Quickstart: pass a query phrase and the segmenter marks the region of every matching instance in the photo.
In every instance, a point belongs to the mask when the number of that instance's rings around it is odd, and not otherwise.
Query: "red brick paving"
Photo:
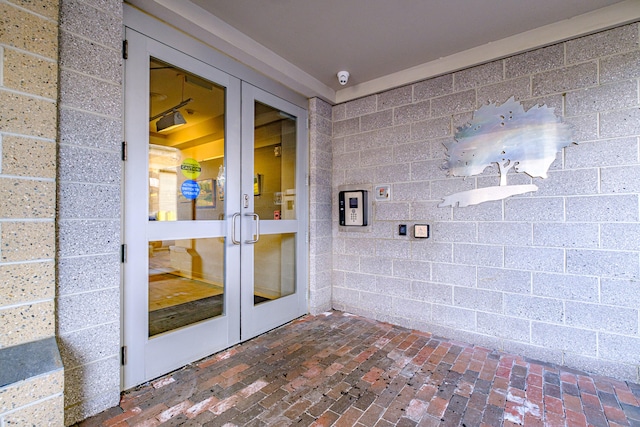
[[[553,427],[560,426],[640,426],[640,385],[585,373],[438,337],[425,333],[338,312],[307,316],[252,340],[193,364],[150,383],[123,393],[120,405],[82,422],[77,426],[206,426],[377,426],[419,427],[442,426],[490,427],[497,426]]]

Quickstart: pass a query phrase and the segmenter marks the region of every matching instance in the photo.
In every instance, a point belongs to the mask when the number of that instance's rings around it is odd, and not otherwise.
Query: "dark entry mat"
[[[222,301],[223,295],[217,295],[190,302],[168,307],[149,312],[149,335],[151,336],[189,325],[194,323],[220,315],[223,307]]]
[[[218,295],[157,310],[149,312],[149,336],[153,336],[165,332],[218,316],[222,314],[223,306],[222,301],[223,295]],[[254,305],[270,300],[266,298],[254,295]]]

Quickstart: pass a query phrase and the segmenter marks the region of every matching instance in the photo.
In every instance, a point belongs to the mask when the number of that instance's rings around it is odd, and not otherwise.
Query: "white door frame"
[[[127,250],[127,259],[123,267],[123,342],[126,347],[127,359],[123,367],[123,387],[128,388],[158,376],[239,342],[239,301],[240,277],[225,268],[225,311],[223,315],[174,332],[148,338],[148,242],[156,240],[219,237],[230,236],[232,225],[230,221],[148,221],[148,169],[149,61],[151,56],[175,65],[227,88],[225,161],[240,163],[240,81],[206,64],[132,30],[126,30],[130,53],[126,65],[128,71],[125,81],[125,135],[129,160],[125,161],[124,240]],[[225,218],[239,210],[240,173],[229,167]],[[240,248],[225,239],[225,258],[230,265],[240,263]]]
[[[130,6],[124,4],[125,22],[130,47],[137,37],[142,37],[154,56],[227,87],[228,91],[241,94],[239,77],[262,89],[245,84],[247,93],[264,103],[291,113],[297,117],[298,141],[305,141],[298,144],[296,163],[301,172],[297,174],[297,226],[292,230],[288,220],[265,228],[266,232],[296,232],[297,280],[298,292],[285,304],[287,298],[245,309],[246,325],[241,339],[240,316],[223,320],[216,318],[191,327],[196,335],[207,333],[209,323],[225,323],[223,328],[227,333],[219,336],[213,344],[191,339],[189,333],[179,340],[168,342],[169,338],[159,337],[153,342],[141,339],[141,328],[147,335],[148,313],[133,302],[147,299],[147,286],[132,290],[126,286],[136,280],[148,280],[146,270],[144,279],[134,276],[126,264],[123,270],[122,329],[122,344],[126,347],[127,359],[122,371],[122,388],[127,389],[172,370],[152,357],[143,357],[148,344],[147,354],[162,353],[169,346],[196,346],[191,357],[174,361],[174,369],[248,338],[271,329],[308,312],[308,185],[307,181],[308,159],[306,99],[223,55]],[[140,85],[144,91],[148,90],[148,73],[149,55],[129,55],[126,65],[145,71],[137,75],[125,74],[125,139],[128,143],[129,157],[147,154],[135,153],[136,149],[146,150],[148,146],[148,134],[145,126],[128,126],[132,123],[148,123],[148,92],[143,96],[130,88]],[[154,226],[134,230],[127,226],[129,214],[148,211],[148,197],[125,191],[123,213],[123,242],[127,245],[129,254],[142,251],[136,244],[146,247],[154,232]],[[226,221],[212,225],[220,235],[231,236],[233,213],[248,211],[240,206],[240,170],[235,180],[228,167],[226,195],[238,195],[238,204],[229,203],[225,208]],[[240,129],[241,99],[238,95],[227,104],[227,118],[237,111],[237,121],[227,125],[226,138],[230,141],[240,141]],[[233,301],[240,301],[239,276],[230,277],[226,271],[225,307],[233,311]],[[148,180],[147,167],[125,163],[125,178]],[[283,316],[263,317],[265,307],[277,302],[287,319],[282,321]],[[226,158],[240,158],[240,143],[226,144]],[[178,222],[166,226],[161,237],[168,238],[173,233],[180,236],[182,226]],[[231,239],[227,237],[226,248],[232,260],[237,257],[239,265],[240,246],[230,247]],[[169,60],[175,51],[171,46],[180,46],[179,54],[183,56],[184,64]],[[253,273],[244,269],[254,266],[247,261],[243,265],[241,275],[253,277]],[[243,240],[251,228],[245,218],[241,227]],[[241,131],[253,134],[253,120],[250,129]],[[132,105],[141,105],[141,108],[126,108]],[[130,325],[139,325],[137,331]]]

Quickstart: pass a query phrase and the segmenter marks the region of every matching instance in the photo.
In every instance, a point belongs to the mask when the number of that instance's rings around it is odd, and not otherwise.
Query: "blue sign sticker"
[[[181,186],[181,192],[184,197],[189,200],[193,200],[197,198],[200,193],[200,187],[198,183],[193,180],[186,180]]]

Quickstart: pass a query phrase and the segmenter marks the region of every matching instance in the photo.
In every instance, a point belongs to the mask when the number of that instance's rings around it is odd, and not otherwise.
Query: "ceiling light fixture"
[[[149,119],[150,122],[156,119],[160,118],[156,123],[157,132],[166,131],[182,125],[186,124],[186,121],[183,116],[178,110],[194,100],[190,98],[154,116]]]
[[[186,124],[186,121],[180,112],[176,110],[160,118],[156,123],[156,128],[158,132],[168,131],[175,128]]]

